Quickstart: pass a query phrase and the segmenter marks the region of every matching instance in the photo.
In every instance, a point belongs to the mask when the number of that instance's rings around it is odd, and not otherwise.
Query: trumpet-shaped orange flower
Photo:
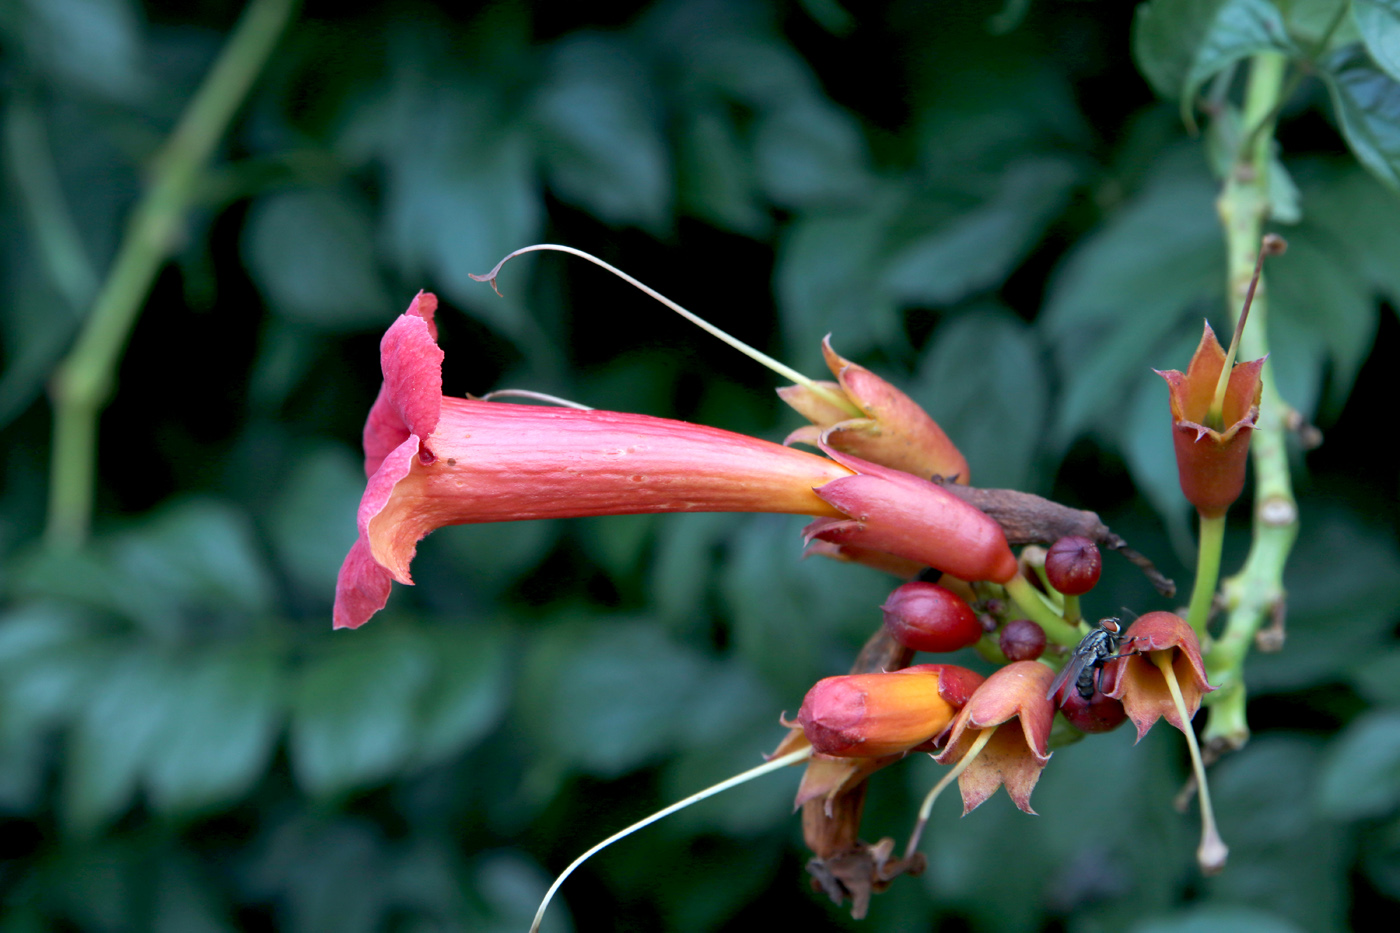
[[[943,732],[982,680],[981,675],[954,665],[927,664],[908,667],[897,671],[824,677],[807,693],[797,718],[815,751],[835,757],[878,758],[901,753],[924,744]]]
[[[434,296],[422,292],[385,335],[380,347],[384,382],[364,428],[367,487],[358,512],[359,537],[339,572],[334,619],[337,627],[357,627],[385,605],[392,580],[411,584],[409,568],[418,540],[443,525],[592,515],[698,511],[742,511],[805,514],[819,517],[807,536],[879,550],[969,579],[1007,579],[1016,563],[998,524],[930,482],[837,453],[841,462],[719,429],[643,415],[444,398],[441,392],[443,354],[436,342]]]
[[[1188,501],[1206,518],[1221,518],[1242,492],[1250,438],[1258,416],[1263,359],[1233,365],[1218,422],[1212,423],[1210,410],[1227,356],[1207,322],[1203,334],[1186,372],[1158,371],[1169,384],[1174,443],[1181,487]]]
[[[1132,655],[1106,663],[1100,679],[1100,688],[1104,695],[1121,700],[1125,710],[1137,729],[1139,741],[1159,718],[1165,718],[1173,727],[1184,731],[1190,727],[1182,718],[1174,702],[1163,671],[1153,662],[1160,652],[1170,652],[1170,665],[1185,703],[1188,721],[1199,708],[1203,694],[1216,689],[1208,683],[1196,634],[1183,619],[1169,612],[1155,611],[1144,615],[1132,624],[1125,633],[1122,650]]]
[[[1051,668],[1036,661],[1017,661],[1000,668],[979,687],[953,721],[945,749],[935,758],[941,765],[958,763],[971,753],[976,755],[957,779],[967,814],[1004,785],[1016,806],[1026,813],[1034,813],[1028,799],[1049,757],[1048,741],[1056,707],[1045,696],[1055,674]],[[980,748],[976,748],[986,730],[994,730]]]

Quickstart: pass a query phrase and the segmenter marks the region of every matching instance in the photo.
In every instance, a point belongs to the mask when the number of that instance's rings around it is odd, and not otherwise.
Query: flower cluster
[[[358,513],[358,537],[339,574],[334,613],[336,627],[357,628],[387,604],[393,580],[407,585],[418,540],[444,525],[609,514],[703,511],[775,512],[807,515],[808,553],[864,563],[905,578],[882,607],[884,622],[851,673],[822,679],[811,688],[776,755],[808,758],[798,797],[816,881],[836,899],[852,898],[857,912],[897,874],[922,869],[917,840],[937,793],[955,778],[968,813],[1003,786],[1019,809],[1032,814],[1031,793],[1051,757],[1052,728],[1059,713],[1070,732],[1104,732],[1131,718],[1140,736],[1163,717],[1194,745],[1191,722],[1209,686],[1197,631],[1174,613],[1150,611],[1122,632],[1115,619],[1091,629],[1080,617],[1079,600],[1097,584],[1103,566],[1095,539],[1014,529],[1019,543],[1042,536],[1051,549],[1027,548],[1017,558],[1002,524],[952,490],[969,481],[968,463],[942,430],[914,401],[884,379],[822,347],[836,381],[787,386],[779,395],[811,422],[779,444],[699,425],[636,414],[444,397],[432,294],[420,293],[380,343],[383,384],[363,430],[367,484]],[[1187,373],[1167,372],[1182,488],[1203,515],[1219,516],[1238,495],[1259,394],[1259,362],[1239,365],[1223,380],[1225,358],[1209,327]],[[858,832],[867,777],[914,752],[928,752],[950,769],[926,802],[904,858],[893,858],[891,839],[868,846]],[[959,663],[912,663],[916,652],[943,653],[974,648],[985,675]],[[982,490],[975,501],[995,502],[995,491]]]

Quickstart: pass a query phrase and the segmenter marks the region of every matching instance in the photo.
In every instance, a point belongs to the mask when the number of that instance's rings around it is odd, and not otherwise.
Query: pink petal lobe
[[[416,544],[426,532],[417,533],[411,528],[400,528],[375,522],[392,500],[398,483],[409,475],[414,464],[419,462],[420,441],[416,436],[410,435],[403,443],[384,458],[378,470],[369,480],[358,511],[357,520],[361,542],[366,544],[374,559],[395,579],[404,584],[412,584],[408,566],[416,550]]]
[[[351,547],[338,576],[333,614],[334,628],[358,628],[387,603],[391,585],[391,575],[374,560],[365,541],[362,537]]]
[[[409,432],[425,439],[435,430],[440,414],[442,394],[442,363],[445,353],[437,346],[429,321],[415,313],[404,313],[392,324],[381,341],[381,362],[387,399]],[[423,300],[421,295],[415,302],[415,307]]]

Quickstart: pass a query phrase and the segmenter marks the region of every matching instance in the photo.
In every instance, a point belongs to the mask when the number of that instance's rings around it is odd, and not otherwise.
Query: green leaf
[[[62,82],[105,98],[132,102],[152,90],[142,69],[143,26],[137,5],[129,0],[26,0],[21,18],[26,49],[42,67]]]
[[[1257,908],[1220,904],[1207,904],[1160,918],[1154,918],[1131,926],[1131,933],[1214,933],[1227,929],[1233,933],[1303,933],[1303,929],[1287,919]]]
[[[1304,163],[1299,169],[1307,208],[1308,226],[1317,228],[1321,237],[1326,238],[1333,257],[1356,269],[1371,288],[1385,296],[1392,306],[1400,309],[1400,265],[1393,260],[1400,252],[1400,200],[1394,191],[1379,185],[1372,176],[1351,166],[1339,170],[1329,164]]]
[[[1318,802],[1327,814],[1340,820],[1355,820],[1382,816],[1392,811],[1400,801],[1400,709],[1372,710],[1358,718],[1330,743],[1322,770]]]
[[[1184,366],[1187,360],[1168,359],[1164,355],[1183,320],[1199,319],[1218,308],[1224,280],[1224,265],[1215,208],[1216,188],[1194,147],[1165,153],[1134,199],[1118,210],[1105,226],[1077,245],[1053,278],[1047,306],[1037,323],[1053,350],[1065,389],[1056,409],[1052,439],[1062,449],[1085,430],[1111,424],[1117,416],[1120,401],[1148,379],[1157,379],[1150,369]]]
[[[761,117],[754,135],[754,155],[759,181],[771,200],[780,206],[789,209],[851,204],[868,197],[874,185],[864,139],[854,117],[824,99],[815,96],[796,100]]]
[[[1045,427],[1049,386],[1042,362],[1042,352],[1035,334],[1005,309],[986,307],[961,314],[937,330],[934,344],[926,354],[916,385],[909,390],[957,444],[968,460],[974,480],[978,486],[1025,489],[1031,480],[1031,466]]]
[[[1395,0],[1353,0],[1352,7],[1353,18],[1373,62],[1393,78],[1400,80],[1400,3]]]
[[[1080,173],[1068,160],[1051,157],[1032,157],[1013,163],[998,180],[994,194],[971,210],[934,229],[893,253],[882,276],[882,284],[902,301],[937,306],[955,303],[972,293],[999,285],[1029,250],[1048,224],[1063,211]]]
[[[564,199],[580,205],[607,222],[637,224],[658,232],[669,226],[673,186],[668,146],[663,136],[659,103],[651,92],[652,79],[622,40],[597,33],[578,32],[561,41],[554,47],[534,111],[542,126],[543,152],[550,183]]]
[[[684,118],[678,151],[679,201],[684,210],[718,227],[753,237],[765,236],[771,226],[771,219],[761,203],[752,157],[742,144],[736,126],[719,104],[698,107]]]
[[[664,631],[649,622],[633,623],[590,623],[565,625],[537,640],[527,659],[521,687],[521,703],[528,726],[545,748],[562,763],[596,775],[615,778],[662,756],[689,725],[693,694],[700,686],[708,663],[701,655],[669,639]]]
[[[277,191],[256,201],[250,210],[243,238],[243,253],[253,278],[264,292],[273,310],[289,319],[327,329],[364,328],[389,319],[397,309],[377,271],[371,219],[366,208],[349,194],[331,189]]]
[[[1290,33],[1303,48],[1311,50],[1333,24],[1339,13],[1343,14],[1339,23],[1334,29],[1324,51],[1329,52],[1341,46],[1360,41],[1361,37],[1356,22],[1356,16],[1345,16],[1346,8],[1350,5],[1354,13],[1357,5],[1350,0],[1274,0],[1281,11]]]
[[[499,721],[507,703],[510,662],[505,639],[500,631],[473,627],[438,631],[429,636],[436,664],[435,676],[421,698],[417,761],[426,764],[447,760],[460,754],[483,738]]]
[[[140,775],[148,764],[170,715],[180,709],[180,697],[172,687],[177,669],[147,647],[139,645],[112,656],[90,687],[90,692],[73,723],[68,739],[68,758],[64,779],[61,811],[66,824],[80,834],[92,833],[122,813],[130,804]]]
[[[230,803],[246,793],[266,770],[282,721],[284,698],[280,657],[264,645],[252,644],[219,648],[182,661],[170,679],[170,689],[178,699],[152,746],[145,768],[145,781],[154,807],[168,814],[187,814]]]
[[[341,633],[329,651],[312,661],[301,676],[293,701],[290,743],[293,771],[304,790],[315,796],[329,796],[385,780],[395,773],[415,752],[419,703],[433,673],[433,648],[420,637],[401,628],[388,634]]]
[[[1132,33],[1133,54],[1140,70],[1162,97],[1182,101],[1183,114],[1188,116],[1196,91],[1204,82],[1242,58],[1263,51],[1295,52],[1278,9],[1266,0],[1153,0],[1136,8]]]
[[[1322,61],[1319,73],[1327,83],[1347,143],[1358,160],[1380,180],[1392,188],[1400,188],[1400,123],[1395,116],[1400,110],[1400,83],[1375,67],[1359,45],[1339,50]]]
[[[1187,503],[1181,490],[1172,433],[1168,388],[1165,381],[1154,375],[1138,385],[1124,416],[1113,427],[1112,433],[1116,438],[1131,472],[1135,487],[1145,495],[1169,526],[1176,540],[1190,541],[1187,517]],[[1171,360],[1189,359],[1199,341],[1199,334],[1187,330],[1165,356]]]
[[[360,462],[342,446],[326,444],[310,448],[295,459],[290,475],[285,477],[267,520],[280,563],[289,576],[310,593],[316,593],[328,600],[333,593],[339,569],[356,537],[356,510],[365,485],[364,472]]]

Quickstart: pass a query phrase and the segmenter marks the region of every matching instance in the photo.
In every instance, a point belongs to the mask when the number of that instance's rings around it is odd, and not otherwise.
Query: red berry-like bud
[[[1033,661],[1040,657],[1046,646],[1046,635],[1040,625],[1030,620],[1021,619],[1008,622],[1000,635],[1000,648],[1009,661]]]
[[[1045,571],[1050,584],[1059,592],[1066,595],[1079,596],[1091,590],[1099,580],[1102,562],[1100,552],[1096,544],[1087,537],[1075,535],[1060,538],[1050,548],[1045,557]]]
[[[951,591],[937,584],[915,581],[901,586],[893,592],[882,607],[886,631],[899,643],[914,650],[933,652],[949,652],[972,645],[982,637],[983,630],[974,613],[964,600]]]
[[[1091,734],[1111,731],[1121,725],[1128,717],[1121,701],[1114,699],[1096,691],[1090,699],[1086,700],[1070,685],[1066,691],[1060,710],[1070,724],[1082,732]]]

